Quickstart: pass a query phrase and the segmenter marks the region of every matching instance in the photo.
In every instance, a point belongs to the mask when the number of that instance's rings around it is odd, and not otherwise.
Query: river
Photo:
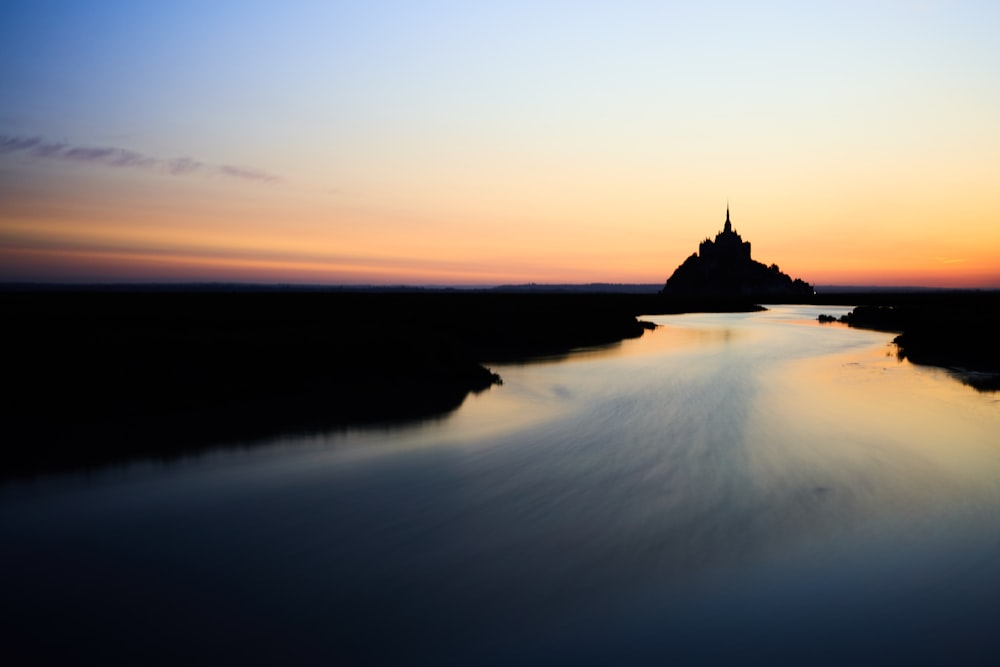
[[[695,314],[649,317],[659,328],[618,345],[525,364],[493,365],[505,383],[473,397],[450,416],[413,425],[302,435],[162,463],[146,461],[91,473],[55,476],[0,487],[6,650],[41,662],[407,664],[736,664],[996,664],[1000,649],[1000,393],[978,393],[940,370],[897,361],[888,334],[817,323],[819,312],[841,314],[848,309],[780,306],[761,313]]]

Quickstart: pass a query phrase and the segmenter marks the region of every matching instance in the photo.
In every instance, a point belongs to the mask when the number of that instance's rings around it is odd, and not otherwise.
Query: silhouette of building
[[[732,229],[728,205],[723,231],[719,232],[713,241],[707,238],[699,245],[699,256],[708,260],[724,262],[750,260],[751,256],[751,243],[743,241],[740,235]]]
[[[707,238],[700,243],[698,252],[687,258],[668,279],[663,290],[663,294],[729,296],[801,296],[814,294],[810,284],[782,273],[776,264],[767,266],[751,258],[751,244],[743,239],[733,228],[728,205],[724,226],[714,239]]]

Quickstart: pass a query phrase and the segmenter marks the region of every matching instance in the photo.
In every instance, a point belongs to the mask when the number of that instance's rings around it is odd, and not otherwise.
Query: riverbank
[[[84,468],[139,458],[172,458],[221,444],[241,444],[279,434],[316,432],[341,427],[395,423],[443,416],[458,407],[470,393],[484,391],[502,381],[487,364],[565,354],[574,348],[611,344],[644,333],[635,315],[651,308],[646,295],[580,294],[513,294],[478,292],[209,291],[157,290],[89,291],[7,291],[0,294],[6,324],[2,335],[10,360],[5,369],[6,405],[1,427],[3,477],[24,477],[45,471]]]
[[[897,333],[895,340],[898,356],[915,363],[949,369],[961,381],[981,391],[1000,391],[1000,308],[1000,291],[966,292],[885,295],[863,295],[863,302],[841,320],[850,326]]]

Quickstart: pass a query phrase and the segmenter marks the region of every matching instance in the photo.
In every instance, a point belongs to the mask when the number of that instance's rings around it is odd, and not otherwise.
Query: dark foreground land
[[[564,354],[576,347],[603,345],[642,335],[643,327],[635,317],[650,299],[641,295],[585,294],[509,294],[470,292],[338,292],[270,290],[252,291],[96,291],[10,290],[0,293],[4,324],[4,406],[0,435],[3,445],[0,477],[30,476],[38,471],[85,467],[138,457],[174,457],[211,444],[247,442],[278,433],[318,431],[341,426],[405,421],[442,415],[458,407],[470,392],[483,391],[502,380],[483,363]]]
[[[574,348],[612,344],[643,334],[639,314],[752,310],[760,307],[744,299],[690,299],[623,293],[373,292],[266,290],[8,290],[0,292],[5,358],[3,408],[0,424],[0,479],[32,476],[40,472],[90,467],[137,458],[171,458],[220,444],[242,444],[275,434],[317,432],[334,428],[432,418],[455,410],[471,392],[484,391],[503,380],[488,368],[488,363],[564,355]],[[957,295],[818,295],[817,303],[868,304],[893,308],[855,310],[852,324],[905,332],[898,340],[902,354],[914,361],[981,371],[1000,370],[996,352],[1000,293]]]

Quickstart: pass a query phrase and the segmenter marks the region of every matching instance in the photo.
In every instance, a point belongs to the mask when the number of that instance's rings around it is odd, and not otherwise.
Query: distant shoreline
[[[0,282],[0,292],[248,292],[274,292],[293,293],[297,292],[422,293],[535,293],[549,294],[568,293],[595,294],[658,294],[663,288],[663,283],[616,283],[602,282],[580,283],[531,283],[487,285],[349,284],[206,282],[178,282],[172,283],[150,282],[112,282],[74,283],[52,282]],[[815,285],[815,293],[820,298],[834,297],[839,298],[849,295],[875,295],[981,293],[1000,292],[1000,287],[961,287],[846,285]]]

